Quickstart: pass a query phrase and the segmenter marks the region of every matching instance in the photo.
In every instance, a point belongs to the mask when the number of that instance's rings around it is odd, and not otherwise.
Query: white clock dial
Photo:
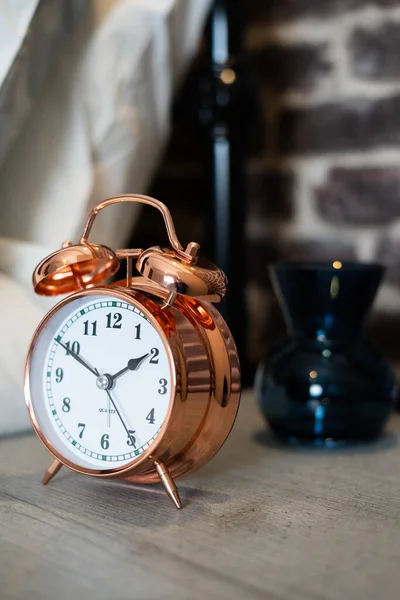
[[[81,297],[68,303],[53,315],[42,330],[34,347],[30,372],[30,391],[32,408],[37,422],[43,433],[57,451],[71,462],[79,466],[99,470],[108,470],[123,466],[137,459],[155,440],[168,412],[173,384],[170,364],[162,336],[134,302],[126,302],[109,295],[98,294]]]

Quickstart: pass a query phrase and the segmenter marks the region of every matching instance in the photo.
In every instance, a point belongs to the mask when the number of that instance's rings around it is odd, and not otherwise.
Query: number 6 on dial
[[[105,479],[115,477],[142,484],[162,482],[168,495],[179,509],[182,504],[174,479],[205,464],[222,446],[234,422],[240,399],[240,366],[234,342],[226,324],[212,303],[220,301],[226,290],[226,277],[218,267],[198,257],[199,245],[191,241],[184,250],[177,238],[171,216],[165,205],[147,196],[128,195],[105,200],[91,211],[79,242],[75,245],[66,243],[37,266],[33,278],[35,291],[42,295],[69,294],[46,315],[36,330],[28,352],[25,374],[25,394],[30,417],[39,437],[54,458],[43,479],[47,484],[63,465],[81,473]],[[138,202],[155,207],[162,213],[171,245],[170,249],[116,250],[87,242],[96,215],[100,210],[123,202]],[[120,267],[120,260],[127,260],[127,278],[111,284],[107,283]],[[133,276],[132,259],[136,259],[137,275]]]

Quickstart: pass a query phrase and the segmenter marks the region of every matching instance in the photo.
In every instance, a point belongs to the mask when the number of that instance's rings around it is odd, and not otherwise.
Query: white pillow
[[[0,341],[0,435],[9,434],[28,429],[31,427],[24,401],[23,384],[24,386],[23,374],[25,355],[34,331],[43,316],[43,310],[34,302],[30,293],[19,284],[4,274],[0,273],[0,330],[1,334]]]

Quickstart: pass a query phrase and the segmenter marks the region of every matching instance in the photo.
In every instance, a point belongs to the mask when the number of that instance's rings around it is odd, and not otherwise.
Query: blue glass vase
[[[381,433],[390,416],[396,397],[395,378],[391,368],[379,351],[366,341],[363,334],[363,325],[381,281],[384,268],[378,264],[342,263],[336,260],[333,264],[282,262],[271,267],[271,277],[288,326],[288,337],[274,347],[258,369],[255,385],[258,403],[273,432],[281,439],[290,442],[309,442],[326,445],[344,442],[371,440]]]

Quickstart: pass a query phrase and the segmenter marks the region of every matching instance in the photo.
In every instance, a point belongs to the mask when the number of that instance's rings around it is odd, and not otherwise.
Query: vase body
[[[336,262],[327,264],[287,263],[281,262],[271,268],[272,279],[285,316],[289,332],[287,337],[273,349],[259,367],[255,384],[257,398],[261,411],[276,435],[289,442],[303,441],[329,445],[337,442],[371,440],[381,433],[394,407],[396,392],[395,379],[391,368],[379,351],[366,341],[363,334],[363,324],[379,286],[384,270],[380,265]]]

